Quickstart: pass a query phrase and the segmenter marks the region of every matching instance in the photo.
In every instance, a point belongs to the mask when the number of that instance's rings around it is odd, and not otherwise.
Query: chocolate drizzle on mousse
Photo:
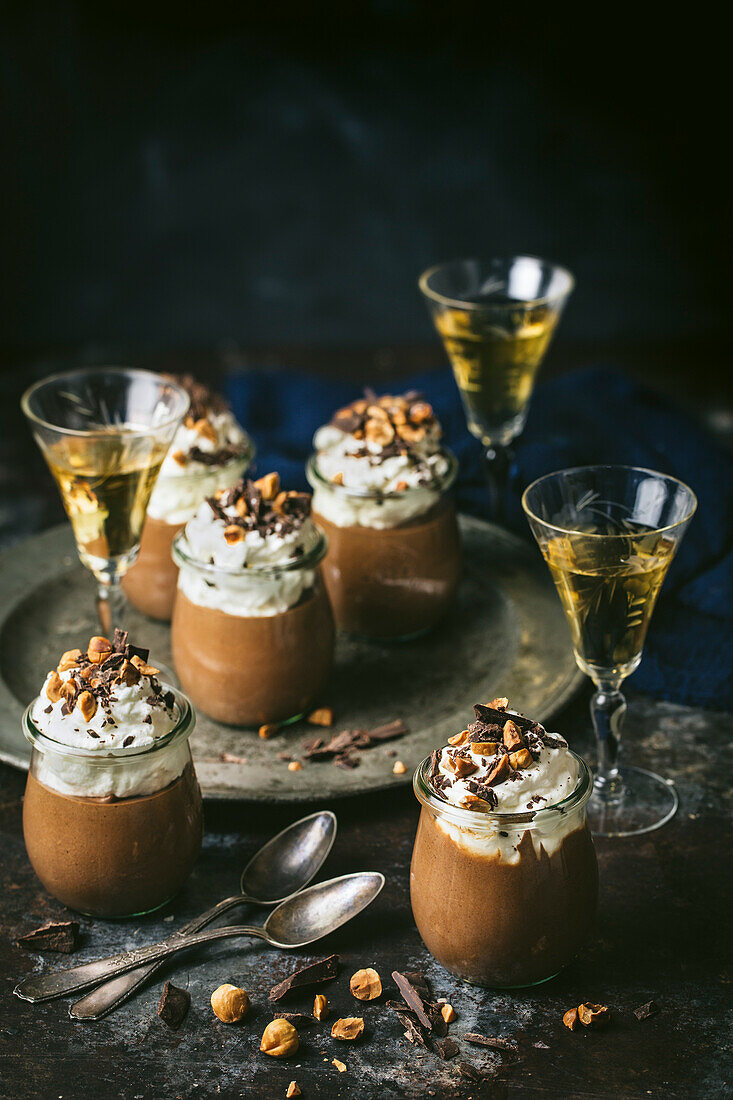
[[[146,676],[150,691],[146,701],[152,706],[172,710],[176,699],[171,691],[164,692],[156,676],[158,669],[148,665],[149,650],[132,644],[128,640],[128,632],[115,628],[112,642],[103,637],[91,638],[86,654],[79,650],[71,650],[64,654],[46,689],[52,704],[62,698],[61,714],[68,717],[77,707],[88,722],[100,707],[104,712],[103,726],[116,726],[109,706],[116,699],[115,688],[119,685],[133,686]],[[100,734],[87,727],[87,735],[99,740]],[[70,672],[69,677],[63,681],[59,675],[61,671]],[[123,743],[123,747],[135,739],[129,736]],[[46,714],[53,710],[52,705],[43,709]]]
[[[363,397],[338,410],[330,421],[332,426],[364,443],[362,447],[351,452],[351,457],[363,458],[373,465],[379,465],[388,459],[399,456],[410,456],[412,467],[420,470],[419,484],[434,485],[437,479],[425,458],[415,447],[431,432],[440,437],[441,429],[432,407],[418,391],[411,391],[402,395],[384,395],[379,397],[371,389],[365,389]]]
[[[248,532],[256,531],[264,538],[271,534],[286,535],[300,528],[309,516],[311,508],[311,497],[309,493],[294,491],[281,491],[279,474],[271,473],[255,481],[243,478],[233,487],[218,492],[206,500],[214,515],[227,524],[224,534],[227,542],[234,543],[243,539]]]
[[[441,798],[458,780],[462,780],[468,796],[462,803],[466,808],[489,810],[497,808],[498,798],[494,788],[501,783],[519,781],[521,771],[539,758],[542,747],[560,748],[565,746],[565,741],[547,733],[542,725],[510,710],[508,699],[495,699],[488,705],[474,704],[476,720],[460,733],[449,739],[449,748],[444,751],[436,750],[431,754],[428,779],[428,784]],[[472,777],[478,769],[470,754],[483,756],[488,767],[487,774],[480,778]],[[527,810],[533,810],[546,800],[543,796],[533,796],[527,805]],[[440,768],[443,758],[445,767],[453,774],[442,773]]]

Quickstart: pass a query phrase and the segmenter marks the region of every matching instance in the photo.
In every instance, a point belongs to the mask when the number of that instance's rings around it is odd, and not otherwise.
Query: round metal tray
[[[328,734],[304,723],[283,728],[275,737],[263,742],[255,731],[222,726],[200,714],[192,742],[198,775],[205,796],[212,799],[243,799],[274,802],[324,800],[408,784],[416,763],[472,720],[472,703],[507,695],[513,707],[544,723],[567,702],[582,680],[573,656],[564,615],[548,573],[536,549],[484,521],[462,516],[460,520],[464,550],[464,570],[457,603],[451,615],[426,637],[408,643],[374,644],[339,636],[331,684],[324,701],[336,714],[332,733],[344,729],[368,729],[400,718],[410,730],[401,740],[360,753],[361,766],[347,771],[329,761],[303,761],[302,770],[291,772],[279,752],[302,758],[302,741],[319,733]],[[82,644],[99,629],[94,610],[94,581],[77,559],[71,529],[63,524],[10,549],[0,560],[0,759],[27,769],[30,750],[19,729],[22,712],[64,650]],[[151,649],[151,659],[161,668],[170,667],[170,629],[130,608],[125,625],[134,641]],[[406,773],[396,777],[392,770],[396,757],[406,765]]]

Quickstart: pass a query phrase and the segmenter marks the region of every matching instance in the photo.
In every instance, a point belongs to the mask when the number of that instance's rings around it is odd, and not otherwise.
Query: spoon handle
[[[117,974],[124,973],[139,966],[166,958],[182,949],[203,944],[217,940],[246,935],[268,939],[263,926],[242,926],[219,928],[187,936],[177,935],[161,942],[60,971],[30,976],[19,983],[13,992],[20,998],[37,1004],[86,989]]]
[[[69,1016],[74,1019],[85,1020],[96,1020],[104,1017],[122,1004],[164,965],[164,960],[157,961],[134,969],[105,982],[73,1004],[69,1010]],[[177,930],[175,936],[187,936],[201,930],[214,920],[238,905],[248,903],[247,895],[240,894],[221,901]]]

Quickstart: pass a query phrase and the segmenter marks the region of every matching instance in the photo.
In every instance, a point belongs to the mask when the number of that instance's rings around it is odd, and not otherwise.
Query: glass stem
[[[484,456],[485,460],[485,468],[489,492],[490,514],[492,521],[505,526],[507,518],[507,492],[510,471],[514,458],[512,450],[507,446],[499,444],[493,444],[486,447]]]
[[[618,689],[618,683],[596,682],[596,691],[591,700],[591,714],[597,740],[597,764],[594,782],[596,790],[608,796],[620,786],[618,764],[622,726],[626,710],[626,701],[623,695]]]
[[[100,582],[98,586],[97,613],[103,633],[106,637],[111,637],[115,626],[122,627],[125,607],[125,600],[121,585],[121,577],[117,575],[105,582]]]

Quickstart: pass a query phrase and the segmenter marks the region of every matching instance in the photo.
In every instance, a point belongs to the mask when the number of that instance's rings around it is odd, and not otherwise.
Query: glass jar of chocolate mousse
[[[452,494],[458,467],[457,459],[438,442],[440,429],[427,402],[405,398],[380,398],[374,406],[365,401],[351,403],[315,435],[316,452],[308,460],[306,474],[313,491],[313,520],[328,536],[329,553],[324,565],[324,577],[338,627],[345,632],[376,640],[410,640],[428,631],[446,614],[454,600],[460,574],[460,540]],[[412,408],[427,419],[410,421]],[[380,420],[382,413],[394,419]]]
[[[179,892],[193,869],[202,841],[202,801],[188,742],[195,725],[195,712],[185,695],[157,682],[143,684],[146,693],[152,690],[165,713],[160,729],[168,731],[152,737],[140,748],[140,735],[106,734],[115,724],[103,718],[88,722],[74,701],[66,716],[74,726],[74,744],[67,744],[49,735],[62,727],[57,724],[42,733],[39,719],[53,705],[43,694],[24,712],[23,732],[31,746],[31,757],[23,808],[23,830],[28,856],[37,875],[47,891],[68,907],[95,917],[118,918],[147,913],[162,906]],[[120,714],[130,714],[130,706],[143,709],[157,706],[150,694],[134,703],[127,699]],[[147,728],[158,729],[158,718]]]
[[[597,865],[592,839],[586,821],[586,805],[592,791],[592,776],[584,761],[565,747],[577,776],[568,795],[554,804],[529,796],[521,812],[497,812],[482,782],[461,781],[479,791],[463,805],[454,805],[441,793],[435,753],[419,765],[414,776],[414,790],[421,807],[410,872],[411,901],[415,922],[425,945],[438,962],[460,978],[485,987],[523,987],[545,982],[560,972],[582,948],[593,923],[597,901]]]
[[[173,554],[180,571],[172,624],[172,657],[181,684],[199,710],[215,720],[237,727],[290,722],[302,716],[318,701],[330,674],[334,649],[334,619],[319,567],[327,551],[327,540],[309,519],[309,494],[280,492],[278,475],[268,475],[257,482],[245,481],[206,503],[174,541]]]
[[[173,540],[207,497],[236,483],[243,475],[253,460],[255,449],[253,443],[237,422],[225,401],[206,387],[188,378],[177,378],[190,395],[191,403],[189,414],[178,430],[156,481],[147,510],[137,558],[123,580],[123,589],[131,604],[151,618],[163,621],[171,620],[179,571],[172,558]]]

